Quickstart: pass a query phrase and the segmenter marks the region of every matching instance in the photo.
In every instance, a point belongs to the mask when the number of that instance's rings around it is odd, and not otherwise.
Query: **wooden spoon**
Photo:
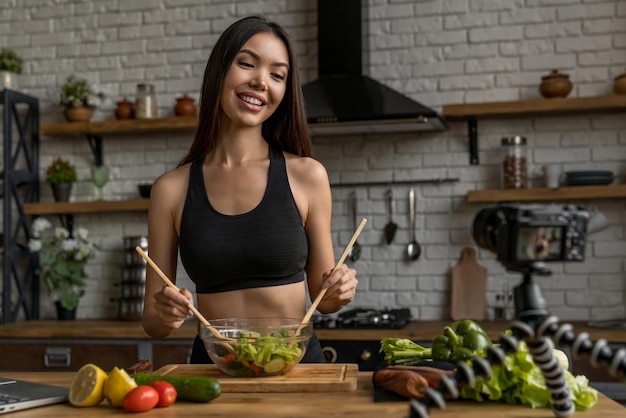
[[[165,283],[166,285],[179,292],[181,291],[165,274],[153,261],[143,250],[140,246],[136,246],[136,250],[157,273]],[[212,326],[209,322],[193,305],[189,302],[188,307],[200,321],[216,338],[227,341],[237,341],[231,338],[225,337],[219,333],[219,331]],[[234,351],[233,346],[228,345],[229,348]]]
[[[360,223],[336,264],[331,273],[333,273],[342,265],[349,253],[366,223],[367,219],[363,218]],[[323,288],[318,295],[305,315],[299,328],[295,332],[294,336],[298,336],[310,320],[312,316],[320,302],[327,290],[327,288]]]

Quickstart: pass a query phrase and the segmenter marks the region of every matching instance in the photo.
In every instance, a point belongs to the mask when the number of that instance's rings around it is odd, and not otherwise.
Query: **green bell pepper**
[[[454,322],[444,328],[443,334],[438,336],[433,340],[432,349],[432,356],[434,360],[451,362],[466,361],[470,359],[479,351],[483,351],[492,344],[491,340],[484,330],[475,322],[471,320],[464,320]]]

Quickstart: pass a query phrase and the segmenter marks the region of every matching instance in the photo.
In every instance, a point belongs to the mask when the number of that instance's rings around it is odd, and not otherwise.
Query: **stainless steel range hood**
[[[440,116],[433,110],[363,74],[362,33],[362,9],[361,0],[318,0],[318,17],[319,79],[302,86],[306,103],[308,120],[312,134],[343,134],[389,132],[438,131],[447,129]]]

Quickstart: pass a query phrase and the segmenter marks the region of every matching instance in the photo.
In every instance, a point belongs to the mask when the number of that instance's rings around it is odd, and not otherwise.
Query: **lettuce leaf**
[[[487,400],[496,401],[512,404],[520,404],[529,406],[533,408],[547,408],[552,407],[551,394],[547,388],[541,370],[534,363],[525,343],[521,340],[518,352],[507,354],[504,365],[492,365],[493,372],[491,378],[477,377],[474,387],[467,385],[462,388],[460,394],[460,398],[481,401]],[[582,376],[573,376],[569,371],[564,370],[566,382],[571,393],[571,397],[577,411],[586,411],[598,402],[597,390],[589,386],[588,378]]]

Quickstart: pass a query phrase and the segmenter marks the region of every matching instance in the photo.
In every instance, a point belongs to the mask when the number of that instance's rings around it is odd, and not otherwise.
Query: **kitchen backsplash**
[[[358,240],[364,249],[359,260],[351,264],[359,271],[359,288],[353,307],[410,307],[415,319],[444,319],[450,316],[450,273],[465,246],[478,248],[478,262],[488,269],[487,298],[489,316],[493,318],[497,295],[519,283],[519,275],[506,273],[493,254],[476,246],[469,231],[475,215],[483,205],[466,203],[467,191],[500,186],[500,138],[520,134],[528,139],[530,186],[542,186],[541,166],[558,163],[563,171],[581,169],[608,169],[616,173],[616,182],[626,183],[626,114],[581,114],[568,116],[481,119],[478,124],[480,165],[469,165],[467,124],[451,121],[446,132],[315,137],[314,154],[327,168],[333,188],[333,235],[337,258],[354,230],[349,194],[357,192],[359,216],[370,220]],[[613,78],[626,69],[626,3],[618,0],[590,3],[582,0],[505,2],[478,1],[464,2],[368,0],[368,59],[364,72],[431,107],[468,102],[506,101],[539,97],[540,78],[555,68],[570,75],[575,87],[569,97],[610,95]],[[125,96],[133,99],[137,83],[148,81],[156,85],[160,117],[171,116],[176,98],[186,93],[197,99],[206,60],[216,37],[237,17],[260,12],[283,24],[295,39],[304,81],[316,78],[316,2],[312,0],[278,1],[139,0],[131,2],[93,1],[85,4],[67,0],[54,2],[11,2],[13,7],[0,14],[0,38],[25,58],[25,69],[18,82],[23,92],[41,97],[42,123],[61,121],[61,110],[46,102],[46,87],[74,72],[85,74],[108,89],[110,100],[96,114],[96,119],[112,119],[115,103]],[[626,199],[575,202],[585,205],[593,204],[607,215],[610,227],[589,237],[585,263],[554,263],[552,276],[537,279],[553,314],[565,320],[607,319],[626,316]],[[118,287],[124,263],[123,237],[147,234],[146,213],[77,214],[74,224],[87,227],[103,249],[89,265],[89,289],[78,310],[78,318],[116,318]],[[111,168],[111,179],[103,191],[106,199],[138,198],[137,184],[149,182],[176,164],[191,143],[191,133],[166,133],[105,136],[103,143],[104,163]],[[96,192],[88,177],[93,155],[85,138],[41,138],[41,171],[57,154],[68,158],[77,166],[79,179],[72,200],[92,200]],[[405,250],[410,239],[407,180],[444,179],[459,181],[415,184],[417,237],[423,251],[417,261],[406,261]],[[399,228],[390,246],[384,241],[384,228],[389,219],[386,192],[393,189],[394,219]],[[55,315],[44,294],[41,306],[43,318]],[[41,183],[41,201],[52,201],[48,184]],[[180,266],[178,285],[192,287]],[[379,182],[383,185],[345,187],[345,183]]]

